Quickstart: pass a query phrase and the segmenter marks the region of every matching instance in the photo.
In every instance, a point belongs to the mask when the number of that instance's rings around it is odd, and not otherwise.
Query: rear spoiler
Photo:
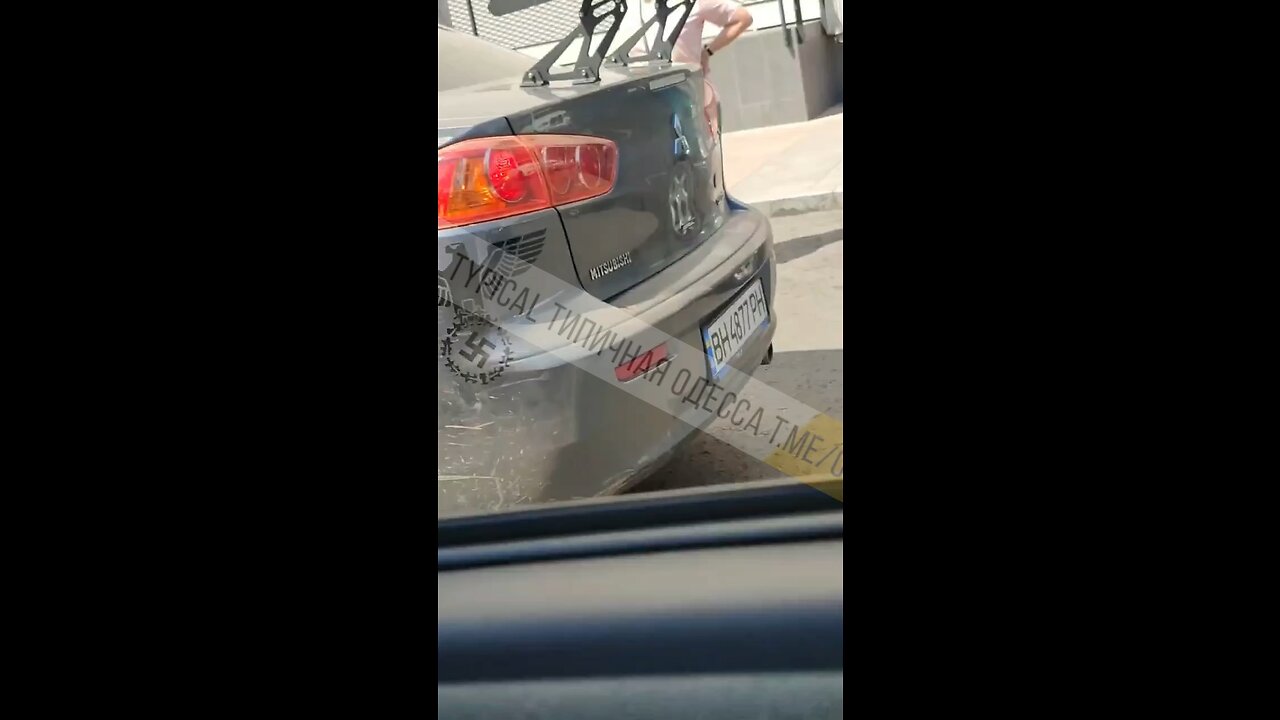
[[[668,65],[671,61],[675,41],[679,36],[696,0],[676,0],[673,5],[671,0],[655,0],[655,15],[647,20],[640,28],[619,47],[618,51],[608,62],[612,65],[625,65],[635,62],[658,60]],[[655,44],[648,54],[630,57],[631,50],[644,36],[648,30],[656,21],[659,26]],[[666,23],[673,10],[682,12],[671,33],[666,33]]]
[[[580,23],[524,74],[521,85],[528,87],[546,86],[553,81],[569,81],[575,84],[600,82],[600,68],[611,49],[613,40],[627,11],[627,0],[581,0]],[[670,64],[675,40],[679,36],[696,0],[655,0],[655,14],[621,44],[607,62],[611,65],[626,65],[638,62],[655,61],[660,64]],[[489,9],[495,17],[542,4],[548,0],[490,0]],[[582,42],[572,69],[556,71],[552,69],[572,42],[580,37]],[[646,55],[630,56],[631,51],[656,22],[658,29],[656,43]],[[611,19],[610,24],[596,50],[592,53],[591,46],[597,26]],[[674,11],[679,13],[679,18],[668,33],[667,21]]]

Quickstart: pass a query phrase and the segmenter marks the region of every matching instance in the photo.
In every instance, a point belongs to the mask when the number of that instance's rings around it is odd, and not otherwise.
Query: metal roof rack
[[[599,78],[599,69],[620,26],[621,21],[627,10],[626,0],[582,0],[579,25],[540,60],[527,71],[522,80],[522,86],[544,86],[553,81],[568,80],[575,84],[597,82]],[[571,70],[553,72],[552,68],[571,43],[579,37],[582,41],[576,62]],[[590,50],[596,26],[612,16],[612,22],[595,52]],[[661,3],[667,0],[657,0]]]

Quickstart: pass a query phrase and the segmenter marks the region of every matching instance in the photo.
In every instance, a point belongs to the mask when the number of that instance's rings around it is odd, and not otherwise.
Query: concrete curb
[[[739,199],[769,217],[777,217],[802,214],[819,211],[839,209],[843,209],[843,190],[834,190],[832,191],[800,196],[754,200],[743,198]]]

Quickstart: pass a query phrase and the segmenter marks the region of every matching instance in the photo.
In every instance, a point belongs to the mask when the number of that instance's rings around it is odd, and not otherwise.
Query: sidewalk
[[[819,118],[805,122],[726,133],[722,136],[726,185],[730,194],[772,217],[843,208],[843,106],[838,105]]]

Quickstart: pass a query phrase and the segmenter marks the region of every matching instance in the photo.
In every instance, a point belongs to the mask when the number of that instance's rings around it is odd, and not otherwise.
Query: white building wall
[[[536,58],[542,58],[576,23],[577,0],[559,0],[503,16],[489,15],[487,0],[471,0],[480,37],[517,50]],[[782,0],[782,10],[776,0],[746,5],[754,20],[753,31],[779,26],[784,18],[787,23],[795,23],[795,0]],[[636,31],[645,20],[653,16],[653,3],[640,0],[632,0],[614,41],[615,46]],[[438,0],[441,22],[446,22],[456,29],[470,31],[472,23],[464,0]],[[806,21],[820,18],[822,10],[820,0],[800,0],[801,14]],[[704,29],[704,39],[714,38],[722,29],[708,22]],[[566,51],[564,59],[576,58],[581,42],[576,40]],[[533,36],[547,38],[542,42],[528,43],[521,40]],[[647,38],[650,44],[656,35],[656,28],[651,28]],[[603,35],[597,35],[593,41],[598,43]],[[648,48],[643,40],[639,47]]]
[[[780,26],[782,16],[787,23],[794,23],[796,17],[794,0],[783,0],[783,13],[779,9],[779,3],[775,0],[746,6],[753,17],[753,26],[748,32]],[[651,3],[635,0],[629,3],[628,11],[622,22],[622,26],[614,40],[615,45],[636,31],[644,21],[653,16],[653,7]],[[819,19],[822,13],[820,0],[800,0],[801,14],[806,21]],[[514,48],[535,58],[541,58],[554,47],[557,41]],[[709,22],[704,25],[703,39],[712,39],[723,29]],[[576,58],[581,42],[576,40],[566,51],[564,58]],[[656,27],[652,27],[646,39],[651,43],[656,36]],[[646,47],[643,40],[639,47]]]

